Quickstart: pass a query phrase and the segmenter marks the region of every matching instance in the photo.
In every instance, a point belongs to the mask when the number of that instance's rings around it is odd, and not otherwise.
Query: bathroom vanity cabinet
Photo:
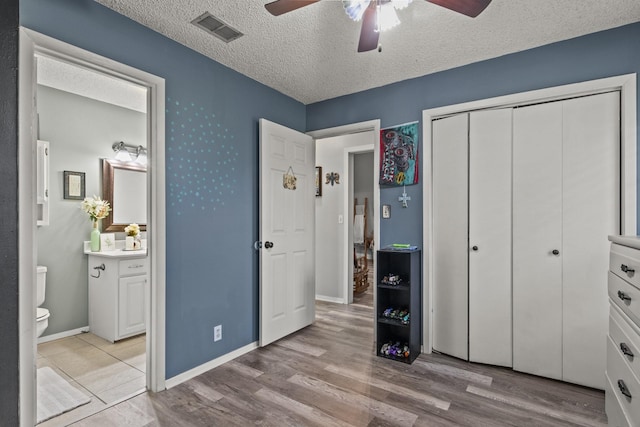
[[[118,250],[107,252],[89,252],[88,269],[89,328],[91,332],[109,341],[113,342],[145,332],[146,305],[148,285],[148,260],[146,250],[136,251],[129,251]]]

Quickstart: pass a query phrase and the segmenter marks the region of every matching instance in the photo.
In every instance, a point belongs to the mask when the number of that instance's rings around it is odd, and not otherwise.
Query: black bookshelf
[[[385,249],[377,251],[377,276],[376,280],[377,292],[376,317],[377,324],[376,351],[378,356],[406,363],[412,363],[420,352],[422,316],[421,307],[421,259],[419,250],[396,250]]]

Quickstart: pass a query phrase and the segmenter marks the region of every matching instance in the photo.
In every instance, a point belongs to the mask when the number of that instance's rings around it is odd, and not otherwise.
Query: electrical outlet
[[[214,342],[220,341],[222,338],[222,325],[218,325],[214,327]]]

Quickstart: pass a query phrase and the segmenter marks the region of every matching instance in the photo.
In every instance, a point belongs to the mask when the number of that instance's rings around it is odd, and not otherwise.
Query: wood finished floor
[[[258,349],[175,387],[159,393],[144,393],[74,424],[78,426],[240,426],[255,425],[278,426],[579,426],[605,426],[604,392],[518,373],[508,369],[468,363],[439,354],[420,355],[411,366],[374,356],[373,339],[373,308],[362,305],[343,305],[318,302],[316,323],[265,348]]]

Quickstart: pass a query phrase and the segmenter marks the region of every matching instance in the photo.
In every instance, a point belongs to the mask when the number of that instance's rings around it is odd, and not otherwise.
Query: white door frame
[[[425,179],[423,190],[423,240],[424,244],[423,263],[426,274],[424,275],[423,312],[427,314],[423,315],[423,352],[432,353],[432,323],[433,262],[433,251],[431,238],[433,227],[432,215],[433,211],[432,200],[432,121],[438,118],[476,110],[507,107],[562,99],[615,90],[619,90],[621,94],[621,166],[621,193],[620,206],[622,234],[636,235],[636,205],[637,191],[636,187],[637,163],[636,157],[637,145],[637,133],[636,112],[637,108],[636,91],[636,73],[519,93],[481,100],[424,110],[422,116],[425,157],[428,161],[423,162],[423,175]]]
[[[149,230],[151,300],[147,317],[147,362],[146,387],[153,391],[165,390],[165,262],[166,258],[165,179],[165,88],[164,79],[98,55],[25,28],[20,27],[19,78],[19,145],[18,149],[19,173],[18,180],[20,217],[18,226],[19,242],[19,327],[20,423],[24,426],[33,426],[36,422],[36,355],[35,316],[36,308],[34,287],[37,256],[36,227],[35,172],[36,109],[34,104],[36,83],[36,71],[34,65],[34,54],[40,54],[96,71],[146,87],[148,91],[148,141],[149,152],[147,189],[150,201],[148,208]]]
[[[363,132],[373,132],[372,146],[368,144],[363,146],[358,146],[345,148],[343,156],[343,163],[344,171],[349,170],[349,155],[358,152],[373,151],[374,155],[374,170],[373,174],[374,190],[374,203],[373,207],[374,217],[374,222],[373,227],[375,239],[374,243],[377,247],[380,234],[380,188],[377,182],[377,173],[379,169],[379,147],[380,119],[367,121],[313,131],[306,133],[316,139],[321,139]],[[352,302],[352,291],[350,299],[349,289],[352,289],[352,263],[349,256],[350,250],[353,244],[353,238],[350,232],[350,220],[346,219],[343,223],[344,242],[343,273],[344,271],[342,287],[343,300],[345,304]],[[350,209],[349,192],[347,189],[349,184],[349,173],[346,173],[342,180],[345,187],[343,194],[343,206],[348,210]],[[377,264],[374,262],[374,277],[377,277]],[[376,297],[375,286],[374,288],[374,306]],[[346,218],[352,218],[353,213],[346,212],[352,216]]]

